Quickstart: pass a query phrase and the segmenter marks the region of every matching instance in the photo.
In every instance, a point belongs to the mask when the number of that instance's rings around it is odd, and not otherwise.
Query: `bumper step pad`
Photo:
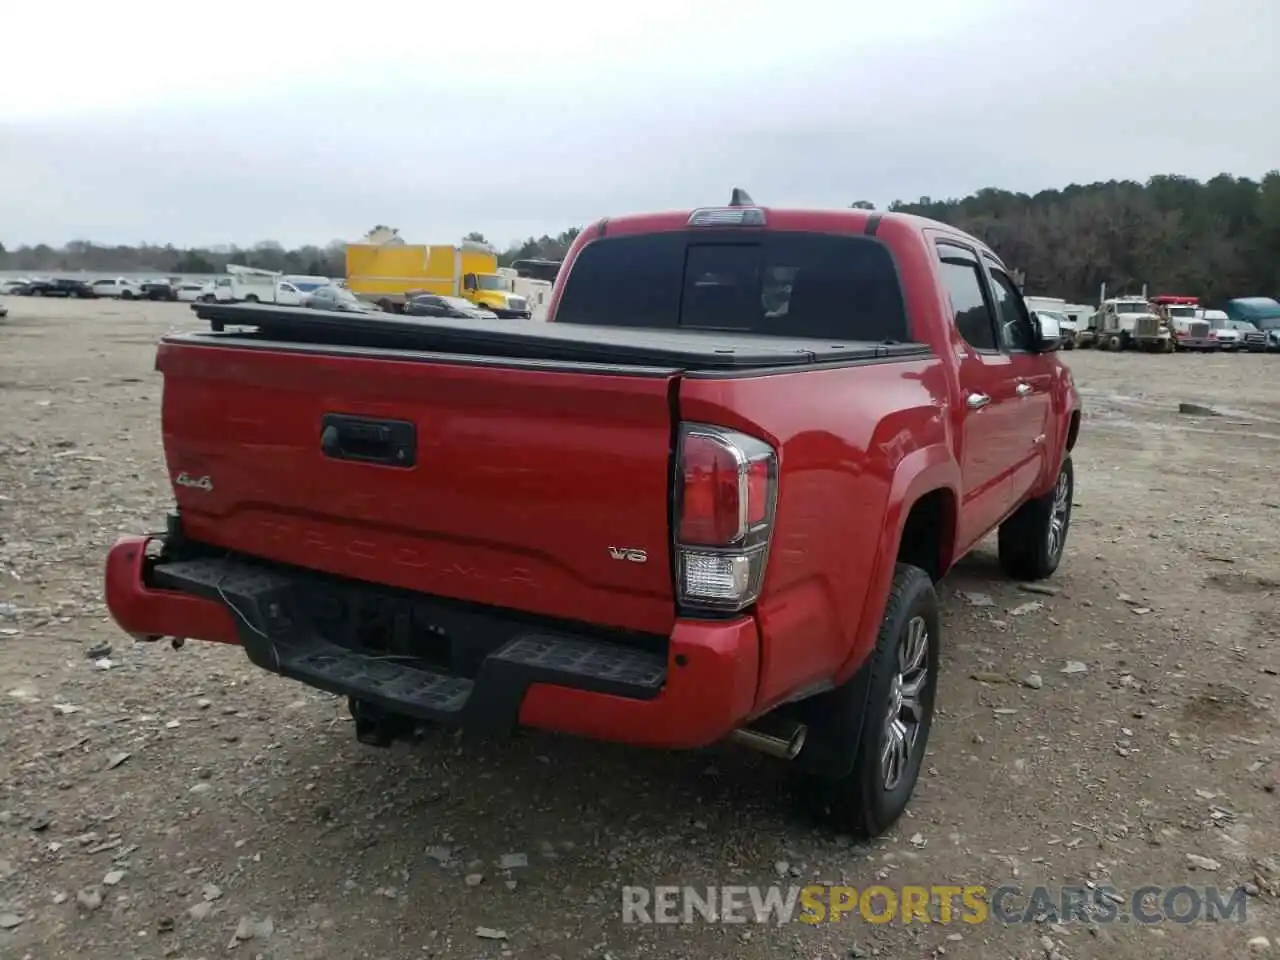
[[[544,631],[494,616],[474,614],[492,641],[474,679],[444,672],[410,656],[338,645],[310,630],[295,602],[298,577],[315,577],[238,559],[219,557],[157,563],[151,575],[156,586],[217,599],[231,609],[249,659],[260,667],[317,688],[369,702],[401,715],[502,733],[515,727],[524,694],[531,683],[544,683],[640,699],[657,697],[666,681],[666,654],[596,639]]]

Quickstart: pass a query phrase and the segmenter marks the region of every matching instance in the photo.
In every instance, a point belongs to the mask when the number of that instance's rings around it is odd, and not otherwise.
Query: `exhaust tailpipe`
[[[736,729],[726,738],[731,742],[785,760],[792,760],[799,754],[804,745],[807,734],[807,727],[797,722],[781,718],[763,718],[760,724]]]

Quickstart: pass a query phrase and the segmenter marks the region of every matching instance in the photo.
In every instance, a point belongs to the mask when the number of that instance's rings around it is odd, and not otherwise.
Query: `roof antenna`
[[[741,188],[735,187],[732,191],[729,206],[733,207],[754,206],[754,202],[750,196]]]

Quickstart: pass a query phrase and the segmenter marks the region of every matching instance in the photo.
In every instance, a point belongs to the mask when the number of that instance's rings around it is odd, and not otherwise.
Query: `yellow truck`
[[[531,311],[527,298],[516,294],[512,279],[498,274],[497,255],[486,245],[464,242],[458,245],[424,245],[403,243],[397,240],[381,243],[363,242],[348,245],[346,249],[346,286],[358,297],[391,312],[401,312],[406,301],[414,294],[423,293],[462,297],[503,317],[529,319]]]

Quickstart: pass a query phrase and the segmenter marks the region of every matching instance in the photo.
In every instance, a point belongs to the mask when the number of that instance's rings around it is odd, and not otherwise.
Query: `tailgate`
[[[545,369],[489,363],[457,363],[164,342],[156,364],[164,376],[163,429],[166,460],[187,535],[194,540],[307,568],[445,597],[665,635],[674,623],[669,517],[674,370],[647,369],[635,375]],[[409,457],[391,454],[409,442]]]

